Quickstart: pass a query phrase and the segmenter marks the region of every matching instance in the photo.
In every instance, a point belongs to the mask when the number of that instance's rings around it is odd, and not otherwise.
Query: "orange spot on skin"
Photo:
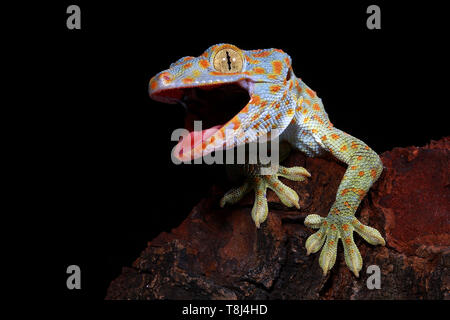
[[[344,231],[348,231],[349,227],[349,225],[345,224],[344,225],[343,223],[342,228]]]
[[[183,66],[184,69],[188,69],[188,68],[192,67],[192,63],[187,63],[184,65]]]
[[[325,141],[326,139],[327,141],[327,136],[325,135],[321,137],[321,140]]]
[[[259,118],[260,114],[258,113],[254,114],[251,118],[251,121],[254,121]]]
[[[362,156],[358,156],[357,159],[358,160],[362,160],[363,157]]]
[[[277,120],[279,120],[282,116],[282,114],[280,113],[278,113],[275,118]]]
[[[279,60],[274,60],[273,62],[272,60],[273,72],[275,74],[280,75],[282,70],[283,65],[281,61]]]
[[[340,136],[336,134],[333,134],[331,135],[332,139],[337,140]]]
[[[157,82],[155,81],[151,81],[150,86],[150,87],[152,90],[156,89],[157,85]]]
[[[233,129],[237,129],[240,125],[241,123],[238,117],[236,115],[231,121],[230,119],[231,124],[232,122],[234,126]]]
[[[366,193],[366,191],[362,189],[358,189],[354,188],[355,189],[355,193],[359,194],[360,198],[361,201],[364,197]]]
[[[213,143],[215,141],[215,137],[213,135],[210,139],[210,143]]]
[[[258,64],[261,62],[258,60],[254,59],[248,55],[245,56],[247,62],[251,64]]]
[[[305,104],[306,103],[310,106],[311,105],[311,101],[308,99],[304,99]]]
[[[342,151],[346,151],[347,150],[347,146],[345,145],[343,146],[342,146],[340,150]]]
[[[277,79],[277,75],[271,74],[266,76],[268,77],[266,78],[273,79]]]
[[[297,112],[300,112],[302,109],[301,105],[300,107],[299,105],[296,109]]]
[[[263,51],[258,53],[254,53],[253,56],[258,58],[265,57],[269,56],[272,52],[268,50],[267,51]]]
[[[208,56],[208,52],[205,51],[201,56],[207,58]]]
[[[267,105],[267,101],[265,99],[263,102],[262,100],[260,107],[261,109],[265,107]]]
[[[373,179],[374,178],[375,179],[377,175],[377,171],[375,169],[371,169],[370,173]]]
[[[334,245],[334,241],[330,241],[329,243],[329,247],[330,246]]]
[[[370,148],[367,146],[364,147],[365,150],[369,150]]]
[[[333,230],[336,230],[336,226],[333,224],[329,227]]]
[[[264,68],[260,67],[255,67],[254,69],[253,67],[253,72],[256,74],[265,74],[266,72]]]
[[[308,113],[308,109],[306,108],[304,108],[302,112],[304,114]]]
[[[242,113],[247,113],[249,109],[249,104],[248,104],[239,112]]]
[[[353,192],[358,195],[361,201],[363,197],[364,198],[366,192],[362,189],[354,188],[347,188],[349,189],[344,189],[341,193],[341,195],[344,195],[349,192]]]
[[[323,221],[323,225],[326,226],[327,226],[328,222],[327,224],[327,221]]]
[[[355,141],[352,141],[351,146],[352,149],[356,149],[358,146]]]
[[[305,89],[310,97],[314,98],[316,95],[314,91],[308,88]]]
[[[201,59],[199,62],[199,66],[204,69],[205,69],[209,67],[209,62],[205,59]]]
[[[316,103],[313,104],[313,109],[316,111],[320,111],[320,108],[318,104]]]
[[[278,85],[273,85],[270,87],[270,91],[273,93],[279,92],[278,91],[282,88]]]
[[[363,171],[361,171],[357,174],[361,177],[365,175],[365,172]]]
[[[275,106],[275,109],[279,110],[278,109],[280,108],[280,104],[278,101]]]
[[[254,125],[253,126],[254,129],[258,129],[259,125],[259,123],[257,123]]]
[[[351,239],[347,237],[346,239],[345,237],[345,243],[348,245],[352,244],[351,243]]]
[[[352,166],[349,168],[353,170],[357,169],[357,166]]]
[[[293,86],[293,81],[290,81],[289,90],[292,90]]]
[[[318,132],[318,131],[319,130],[315,129],[310,130],[313,132],[311,133],[315,133],[314,134]]]
[[[332,209],[331,214],[336,215],[340,214],[339,213],[339,210],[337,208],[333,208],[333,211]]]
[[[314,115],[313,118],[321,124],[323,124],[323,120],[317,115]]]
[[[294,112],[293,109],[289,108],[291,109],[288,109],[287,112],[288,116],[292,116]]]
[[[345,200],[344,204],[347,208],[352,209],[350,204],[346,201]]]
[[[215,136],[220,140],[223,140],[225,137],[225,126],[223,127],[217,132],[216,132]]]
[[[251,99],[249,103],[256,105],[259,105],[261,102],[261,100],[259,96],[255,94],[253,94]]]
[[[309,117],[305,117],[307,118],[304,118],[303,122],[305,123],[309,122],[310,118],[309,120]]]
[[[264,118],[264,120],[269,120],[271,117],[270,113],[269,115],[268,113]]]
[[[195,80],[191,78],[185,78],[181,80],[183,81],[182,82],[185,84],[189,84],[193,82]]]
[[[285,57],[287,58],[284,58],[284,61],[287,66],[290,67],[290,63],[289,58]]]

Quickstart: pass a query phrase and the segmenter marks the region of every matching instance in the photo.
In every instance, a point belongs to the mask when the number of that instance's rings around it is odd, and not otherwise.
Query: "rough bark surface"
[[[254,194],[249,195],[239,204],[221,209],[217,204],[225,191],[215,186],[209,197],[199,202],[180,226],[167,233],[162,233],[150,242],[131,267],[124,267],[121,275],[110,284],[106,299],[450,299],[450,137],[447,137],[423,147],[396,148],[381,155],[385,170],[362,202],[357,213],[361,222],[377,228],[386,239],[386,247],[372,246],[356,235],[355,239],[365,263],[358,279],[345,266],[342,245],[338,247],[338,256],[335,266],[327,276],[323,276],[318,263],[319,253],[306,256],[305,241],[313,231],[303,225],[303,221],[308,214],[315,213],[326,216],[334,200],[337,189],[346,167],[332,159],[308,158],[300,153],[292,153],[284,164],[288,166],[301,165],[313,175],[306,184],[283,180],[299,194],[301,210],[285,208],[272,192],[268,190],[269,216],[260,229],[256,229],[250,215]],[[366,282],[370,275],[366,271],[369,265],[378,265],[381,271],[381,289],[368,290]]]

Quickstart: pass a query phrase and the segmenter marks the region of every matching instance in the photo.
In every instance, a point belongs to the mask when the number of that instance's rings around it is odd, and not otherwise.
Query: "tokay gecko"
[[[149,82],[149,92],[152,99],[167,103],[180,103],[187,109],[186,128],[190,132],[174,147],[174,156],[181,161],[187,161],[210,154],[214,151],[227,149],[255,141],[264,134],[272,140],[276,135],[281,142],[314,158],[327,152],[346,164],[347,168],[337,191],[336,197],[327,217],[311,214],[305,218],[305,225],[319,230],[306,239],[307,255],[318,252],[322,248],[319,259],[324,275],[335,265],[338,242],[342,240],[346,265],[357,277],[362,267],[362,258],[353,238],[354,230],[372,245],[384,245],[385,241],[378,230],[361,223],[355,216],[355,212],[368,190],[381,174],[383,166],[379,156],[363,142],[336,128],[331,123],[320,99],[315,92],[293,73],[290,56],[278,49],[242,50],[232,44],[218,44],[210,47],[198,57],[185,57],[172,64],[170,68],[155,75]],[[303,167],[290,168],[278,166],[271,174],[248,173],[242,185],[227,192],[220,202],[221,206],[236,203],[252,190],[256,194],[251,214],[257,227],[266,220],[268,212],[266,188],[273,190],[285,206],[299,208],[297,193],[280,181],[279,177],[301,182],[311,176]],[[200,120],[209,129],[193,130],[193,120]]]

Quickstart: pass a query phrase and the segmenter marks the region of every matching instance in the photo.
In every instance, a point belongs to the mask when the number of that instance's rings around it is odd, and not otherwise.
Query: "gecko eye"
[[[238,50],[231,48],[223,48],[216,53],[213,59],[213,63],[214,67],[218,72],[227,73],[237,73],[242,71],[243,65],[243,58]]]

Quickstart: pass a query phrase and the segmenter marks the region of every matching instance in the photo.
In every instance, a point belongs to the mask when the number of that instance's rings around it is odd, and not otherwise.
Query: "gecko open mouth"
[[[159,93],[161,100],[168,102],[168,100],[182,104],[185,108],[186,112],[185,123],[185,129],[189,131],[188,135],[181,138],[178,144],[175,148],[175,154],[181,156],[186,151],[191,150],[201,143],[205,141],[221,128],[238,113],[243,109],[250,99],[249,86],[247,82],[242,81],[223,84],[211,85],[204,85],[193,87],[170,89],[165,90]],[[194,121],[201,121],[201,128],[194,127]]]

